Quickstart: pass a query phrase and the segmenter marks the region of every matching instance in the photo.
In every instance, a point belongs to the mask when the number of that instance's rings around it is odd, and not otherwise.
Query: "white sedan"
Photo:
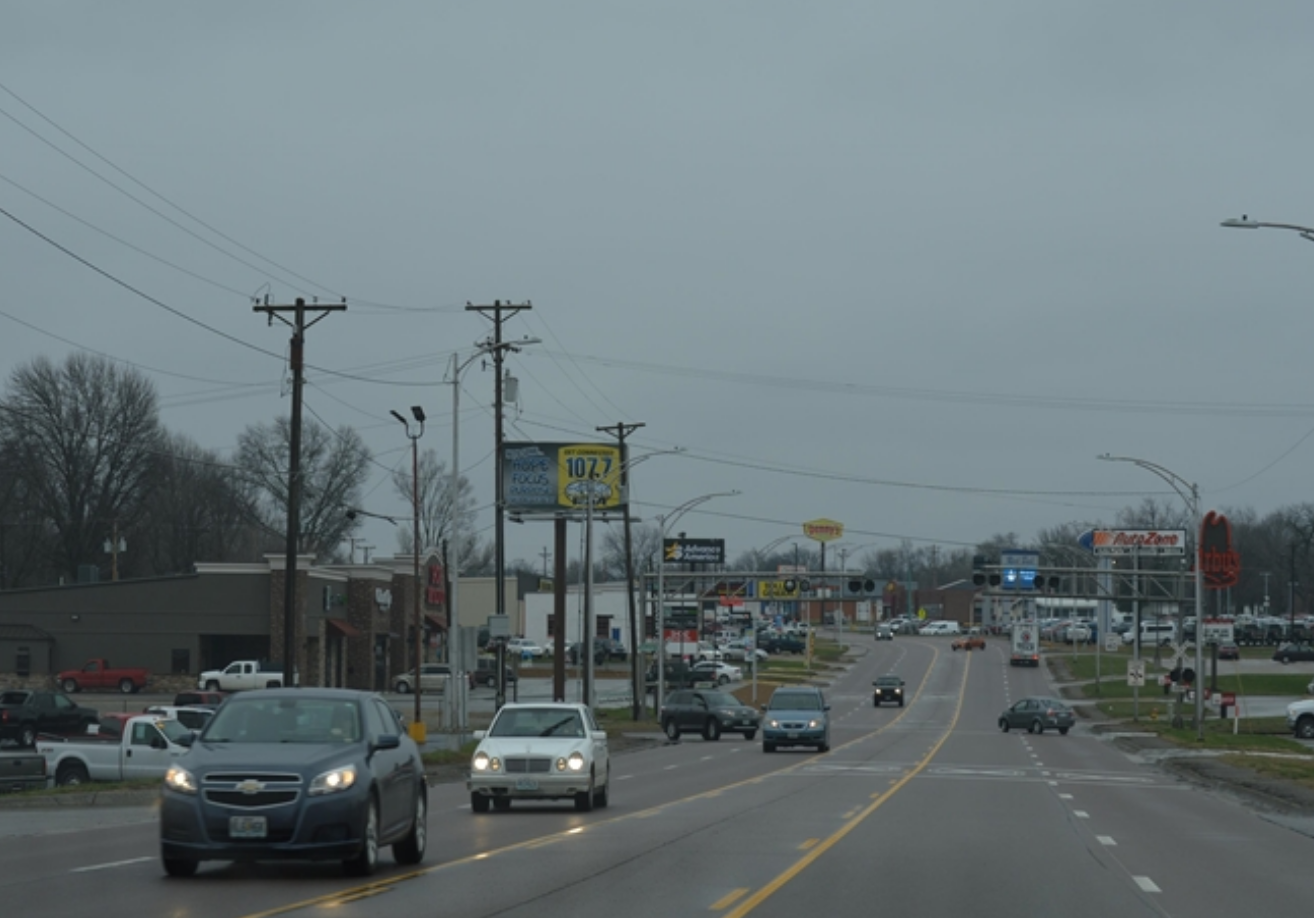
[[[725,685],[731,682],[743,681],[743,674],[741,668],[719,661],[701,661],[693,665],[692,670],[696,678],[710,680],[719,685]]]
[[[544,656],[545,652],[544,648],[528,638],[518,637],[509,638],[506,645],[508,654],[518,655],[523,658],[538,658]]]
[[[489,809],[508,810],[513,800],[539,800],[572,799],[577,810],[586,812],[609,804],[610,776],[607,734],[599,727],[589,707],[580,703],[508,703],[498,711],[487,731],[475,731],[474,738],[479,741],[474,754],[467,784],[473,813],[486,813]]]

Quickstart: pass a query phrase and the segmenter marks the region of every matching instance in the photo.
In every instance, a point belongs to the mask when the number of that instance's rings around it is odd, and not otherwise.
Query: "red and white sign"
[[[1102,529],[1091,532],[1091,549],[1095,555],[1109,556],[1134,554],[1144,556],[1169,555],[1184,555],[1186,548],[1186,530],[1116,529]]]
[[[744,598],[737,596],[724,595],[719,597],[719,605],[726,607],[742,607],[744,604]]]

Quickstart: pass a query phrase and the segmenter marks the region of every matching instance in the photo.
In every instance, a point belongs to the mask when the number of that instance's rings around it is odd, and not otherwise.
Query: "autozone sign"
[[[1186,530],[1122,529],[1091,530],[1089,548],[1094,554],[1105,556],[1136,555],[1145,556],[1184,555],[1186,551]]]

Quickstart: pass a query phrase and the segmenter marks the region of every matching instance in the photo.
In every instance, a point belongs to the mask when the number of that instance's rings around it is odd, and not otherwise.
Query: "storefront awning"
[[[357,628],[344,619],[338,619],[330,618],[325,620],[330,629],[337,632],[339,635],[350,638],[362,636],[362,632]]]
[[[443,617],[439,615],[426,613],[424,617],[427,623],[433,628],[442,631],[446,631],[446,625]]]

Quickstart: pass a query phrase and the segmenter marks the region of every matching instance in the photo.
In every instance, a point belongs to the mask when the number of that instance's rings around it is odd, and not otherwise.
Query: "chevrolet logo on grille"
[[[248,779],[240,782],[235,786],[235,790],[246,795],[254,795],[265,789],[265,784],[259,780],[253,779]]]

